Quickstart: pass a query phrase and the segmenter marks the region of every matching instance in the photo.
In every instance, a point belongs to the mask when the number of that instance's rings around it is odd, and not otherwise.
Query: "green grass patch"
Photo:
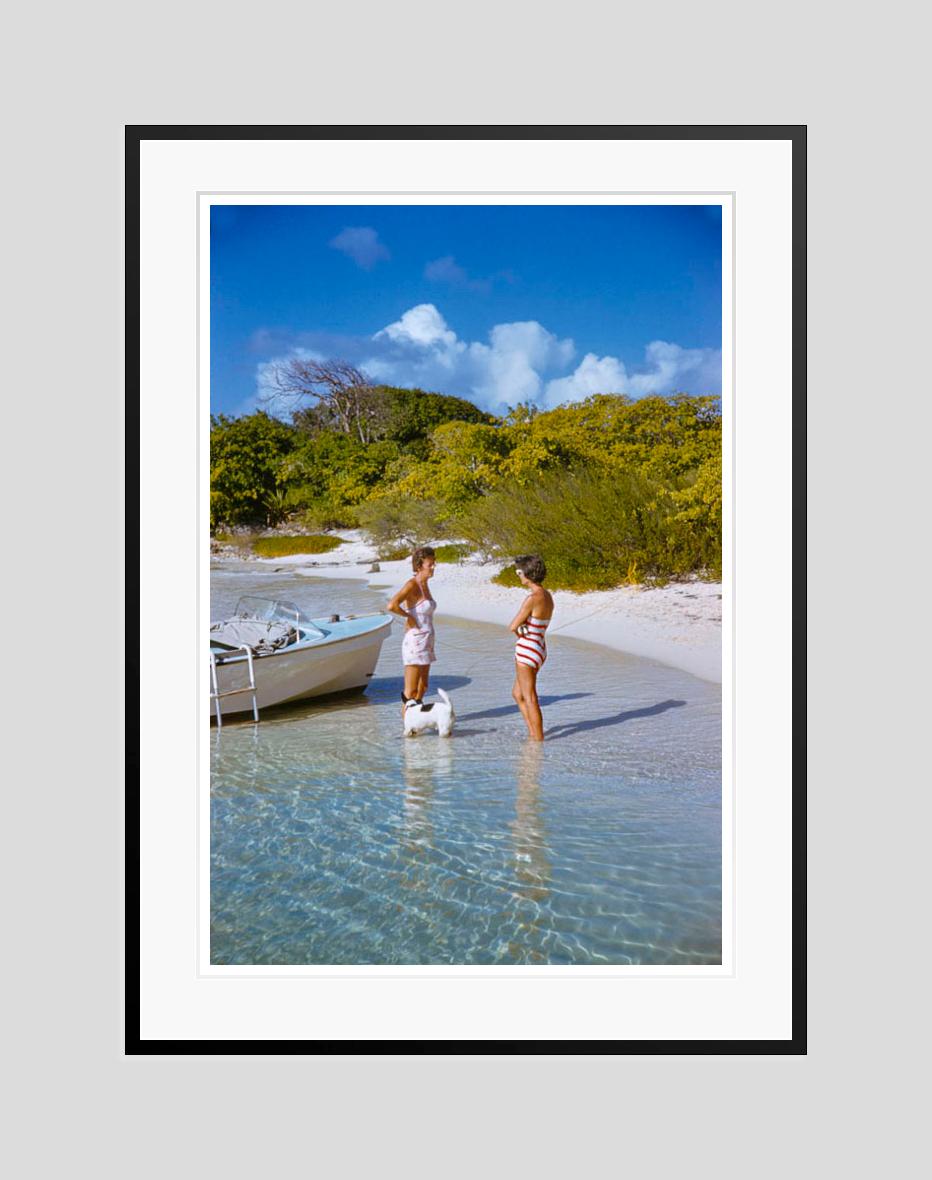
[[[492,577],[491,581],[496,584],[511,588],[519,587],[521,584],[519,580],[514,565],[504,567],[500,572]]]
[[[325,535],[282,535],[256,538],[253,543],[253,552],[259,557],[278,557],[303,554],[319,554],[332,551],[344,542],[341,538]]]
[[[471,545],[465,544],[452,543],[435,547],[435,556],[438,563],[455,563],[461,561],[475,551]]]
[[[471,544],[452,543],[433,547],[437,563],[458,563],[477,550]],[[408,559],[416,545],[399,545],[393,546],[387,543],[378,548],[378,559],[384,561],[396,561]]]
[[[552,560],[546,562],[548,571],[545,583],[546,588],[552,591],[568,591],[576,593],[614,589],[626,585],[636,584],[633,580],[620,575],[617,571],[601,568],[576,568]],[[521,586],[514,566],[506,566],[490,580],[495,584],[510,588],[517,588]],[[667,579],[650,578],[644,580],[648,585],[664,585]]]
[[[378,559],[382,561],[396,561],[408,559],[412,552],[412,547],[406,546],[399,546],[391,547],[383,546],[378,549]]]
[[[221,544],[231,546],[243,552],[247,553],[251,551],[253,541],[255,540],[255,534],[251,533],[243,533],[235,534],[222,532],[218,532],[213,535],[211,539]]]

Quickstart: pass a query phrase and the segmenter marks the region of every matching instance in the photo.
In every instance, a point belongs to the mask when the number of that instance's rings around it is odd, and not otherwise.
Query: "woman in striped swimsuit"
[[[532,740],[543,741],[543,722],[536,689],[536,678],[546,658],[546,643],[545,634],[553,613],[554,606],[552,595],[541,586],[547,574],[543,560],[537,554],[517,558],[515,566],[519,579],[529,593],[510,625],[510,630],[516,635],[515,652],[516,677],[513,689],[513,697],[520,708]]]

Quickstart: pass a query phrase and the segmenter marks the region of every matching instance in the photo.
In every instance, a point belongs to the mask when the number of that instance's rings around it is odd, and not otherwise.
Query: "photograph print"
[[[723,209],[717,198],[618,198],[612,203],[320,204],[293,198],[223,196],[205,207],[200,234],[208,234],[210,393],[210,694],[203,703],[210,762],[209,885],[210,967],[708,968],[723,964],[723,552],[723,303]]]

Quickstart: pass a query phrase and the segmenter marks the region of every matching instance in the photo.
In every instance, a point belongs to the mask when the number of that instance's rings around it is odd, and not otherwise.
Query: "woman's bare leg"
[[[543,721],[536,690],[537,670],[516,662],[517,686],[521,693],[524,703],[519,702],[529,731],[529,735],[533,740],[542,741],[544,736],[543,731]]]
[[[543,723],[536,692],[536,670],[516,662],[516,678],[513,690],[513,696],[520,709],[528,729],[529,735],[534,740],[543,741]]]
[[[423,670],[423,666],[413,665],[404,665],[404,695],[408,698],[417,698],[421,695],[418,690],[420,682],[420,677]],[[405,708],[405,703],[402,701],[402,716],[404,716]]]
[[[430,669],[430,664],[418,666],[419,678],[418,677],[417,694],[418,698],[423,698],[426,694],[428,690]]]
[[[522,688],[518,678],[517,663],[515,677],[512,693],[513,698],[517,704],[527,725],[530,729],[530,723],[525,702]]]

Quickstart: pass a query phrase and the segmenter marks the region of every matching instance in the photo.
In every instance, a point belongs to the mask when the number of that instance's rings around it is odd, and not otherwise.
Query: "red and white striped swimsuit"
[[[545,633],[550,620],[544,620],[531,616],[524,624],[525,634],[517,636],[515,648],[515,661],[539,671],[546,659],[547,654],[546,649]]]

